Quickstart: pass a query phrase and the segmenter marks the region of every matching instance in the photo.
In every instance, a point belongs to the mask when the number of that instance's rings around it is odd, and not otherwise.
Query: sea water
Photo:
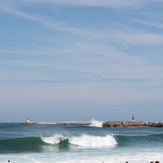
[[[9,159],[11,163],[103,163],[124,163],[128,161],[130,163],[145,163],[158,160],[163,163],[163,128],[153,128],[149,127],[137,128],[102,128],[101,126],[102,122],[92,121],[92,125],[36,125],[13,123],[0,123],[0,163],[7,163]]]

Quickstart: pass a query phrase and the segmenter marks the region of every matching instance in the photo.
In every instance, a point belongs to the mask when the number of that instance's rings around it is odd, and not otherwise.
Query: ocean
[[[45,125],[47,124],[40,125],[36,125],[13,123],[0,123],[0,163],[7,163],[9,159],[11,163],[126,163],[128,160],[128,163],[146,163],[157,160],[163,163],[163,128],[153,128],[149,127],[137,128],[102,128],[100,122],[94,120],[90,125]]]

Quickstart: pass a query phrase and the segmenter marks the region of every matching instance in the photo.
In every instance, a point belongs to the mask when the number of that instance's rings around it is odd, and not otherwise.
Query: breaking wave
[[[72,137],[69,139],[70,143],[71,144],[80,146],[85,147],[100,147],[98,148],[103,147],[115,147],[117,143],[114,137],[110,135],[104,136],[105,137],[97,136],[86,135],[82,135],[78,137]]]
[[[48,144],[54,144],[52,145],[58,144],[62,141],[63,141],[68,138],[63,136],[64,135],[57,134],[52,137],[41,137],[42,141]]]
[[[43,137],[41,138],[43,142],[50,144],[61,144],[59,143],[66,141],[64,140],[68,140],[68,143],[72,145],[84,147],[90,148],[95,147],[99,147],[97,148],[104,147],[112,147],[116,146],[117,143],[115,138],[113,136],[109,135],[101,137],[102,136],[97,136],[82,134],[84,135],[78,136],[65,137],[62,135],[55,135],[52,137]]]
[[[153,143],[154,144],[158,146],[161,145],[162,147],[163,143],[163,134],[157,134],[140,136],[136,136],[118,135],[114,135],[96,136],[92,135],[84,134],[77,136],[65,136],[61,134],[55,134],[54,136],[48,137],[25,137],[19,138],[5,139],[1,139],[0,142],[0,153],[21,152],[42,152],[48,150],[67,150],[70,148],[74,148],[83,147],[88,149],[91,148],[112,148],[122,146],[132,146],[139,145],[144,143],[149,145]]]
[[[59,150],[65,149],[69,149],[69,147],[74,148],[82,147],[89,148],[100,148],[104,147],[109,148],[115,147],[117,145],[117,141],[116,140],[113,136],[109,135],[103,136],[98,136],[88,135],[84,134],[79,136],[64,136],[60,134],[56,134],[56,135],[49,137],[24,137],[20,138],[4,139],[0,140],[0,153],[20,152],[41,152],[47,150],[56,150],[56,148],[59,148]]]

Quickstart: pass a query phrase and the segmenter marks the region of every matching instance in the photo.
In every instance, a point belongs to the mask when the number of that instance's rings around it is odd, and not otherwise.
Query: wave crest
[[[85,135],[87,134],[83,135],[82,135],[78,137],[72,137],[69,139],[70,143],[71,144],[80,146],[85,147],[113,147],[117,145],[117,143],[114,137],[110,135],[104,136],[105,137],[97,136]]]
[[[41,137],[42,141],[48,144],[54,144],[52,145],[57,144],[58,144],[62,141],[68,138],[63,136],[64,135],[57,134],[51,137]]]
[[[48,144],[53,144],[51,145],[59,144],[65,140],[67,139],[69,144],[77,146],[85,147],[89,148],[96,147],[100,148],[101,147],[113,147],[117,145],[117,141],[116,140],[113,136],[109,135],[105,136],[101,137],[103,136],[95,136],[83,134],[83,135],[78,136],[66,137],[62,135],[55,135],[52,137],[41,137],[42,141]]]

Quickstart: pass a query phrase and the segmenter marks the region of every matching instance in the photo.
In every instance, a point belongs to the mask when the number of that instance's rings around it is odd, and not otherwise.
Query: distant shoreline
[[[103,122],[102,123],[102,127],[113,128],[111,127],[119,128],[123,128],[140,127],[163,127],[163,122],[159,122],[143,121],[133,121],[135,122],[131,121],[105,121]],[[27,120],[27,121],[20,123],[23,124],[46,124],[63,125],[90,125],[91,123],[91,121],[31,121]]]

